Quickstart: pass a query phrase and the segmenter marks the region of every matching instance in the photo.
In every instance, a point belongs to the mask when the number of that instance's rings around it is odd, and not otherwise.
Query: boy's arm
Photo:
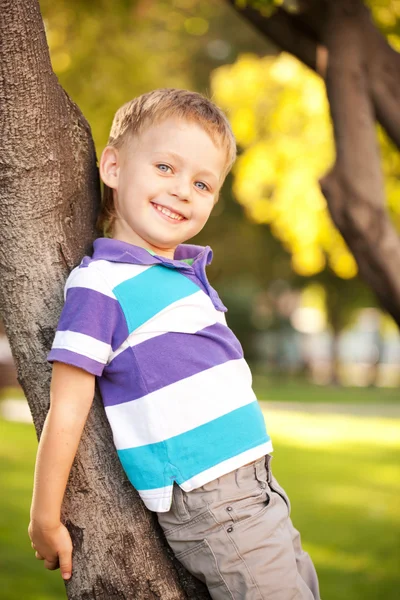
[[[55,362],[53,366],[53,373],[50,392],[50,407],[40,440],[36,462],[33,496],[31,510],[31,522],[28,529],[37,557],[45,559],[45,568],[54,569],[60,566],[64,578],[69,578],[71,571],[72,544],[67,530],[60,522],[61,507],[70,471],[94,396],[95,376],[81,369],[63,363]]]

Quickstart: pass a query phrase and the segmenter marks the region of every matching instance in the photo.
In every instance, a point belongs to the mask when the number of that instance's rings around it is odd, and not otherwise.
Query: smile
[[[168,218],[168,220],[179,221],[186,220],[186,218],[182,215],[178,213],[174,212],[168,208],[157,204],[155,203],[151,203],[156,210],[164,216]]]

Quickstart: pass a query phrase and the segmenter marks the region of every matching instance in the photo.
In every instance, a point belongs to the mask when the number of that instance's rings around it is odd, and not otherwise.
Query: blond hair
[[[224,178],[231,168],[236,158],[236,142],[228,120],[222,111],[212,102],[201,94],[181,89],[165,88],[155,90],[137,97],[121,106],[117,111],[114,117],[107,145],[121,148],[128,139],[140,133],[147,127],[171,117],[175,117],[199,124],[208,134],[215,144],[226,149],[226,166],[223,174]],[[113,190],[103,183],[103,193],[100,212],[97,222],[97,228],[104,236],[112,232],[115,216]]]

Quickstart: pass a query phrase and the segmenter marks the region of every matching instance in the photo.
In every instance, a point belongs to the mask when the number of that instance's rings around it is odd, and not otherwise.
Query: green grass
[[[400,419],[374,419],[365,417],[336,415],[313,415],[294,412],[280,413],[265,409],[267,425],[274,444],[273,471],[291,498],[293,523],[302,532],[303,545],[310,553],[318,570],[323,600],[375,600],[379,598],[397,600],[400,583],[400,510],[399,506],[400,478],[399,458],[400,436]],[[4,600],[60,600],[66,598],[59,572],[44,571],[43,563],[34,558],[27,534],[34,462],[37,444],[33,426],[24,424],[8,423],[0,420],[1,489],[0,502],[0,597]]]
[[[400,419],[379,419],[356,416],[309,414],[297,412],[272,412],[262,406],[274,445],[273,471],[292,499],[292,520],[302,534],[303,544],[314,560],[319,576],[323,600],[365,600],[383,598],[390,600],[397,598],[400,581],[400,469],[399,465],[400,435]]]
[[[6,422],[0,419],[0,459],[1,463],[0,480],[0,542],[0,599],[5,600],[64,600],[66,596],[59,572],[44,571],[43,562],[35,559],[27,531],[33,479],[33,471],[37,445],[36,435],[32,425]]]
[[[282,378],[254,373],[253,376],[253,388],[259,400],[301,402],[324,402],[346,404],[400,404],[400,392],[399,388],[379,388],[322,386],[314,385],[301,378]]]

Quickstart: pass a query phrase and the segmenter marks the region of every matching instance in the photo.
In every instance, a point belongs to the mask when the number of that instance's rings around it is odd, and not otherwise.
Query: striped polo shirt
[[[48,360],[66,363],[83,369],[96,376],[117,451],[126,474],[148,508],[153,511],[164,512],[170,509],[174,481],[188,492],[273,450],[253,389],[251,372],[244,358],[240,343],[226,323],[224,305],[206,278],[206,267],[212,260],[211,248],[185,244],[177,246],[173,260],[152,254],[143,248],[111,238],[98,238],[94,243],[93,257],[86,256],[70,274],[65,285],[65,302]]]

